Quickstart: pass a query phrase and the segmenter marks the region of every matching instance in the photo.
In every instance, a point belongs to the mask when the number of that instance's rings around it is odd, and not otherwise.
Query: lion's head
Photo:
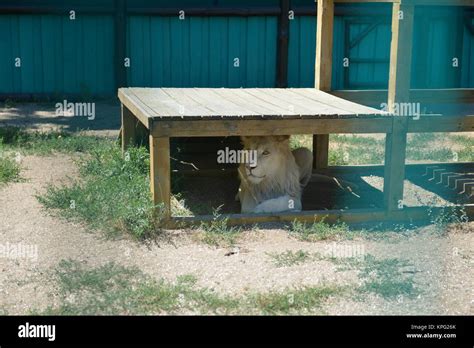
[[[251,136],[249,137],[241,137],[245,151],[256,151],[256,162],[241,164],[239,170],[239,176],[245,188],[251,192],[253,196],[260,200],[264,200],[273,198],[288,194],[293,197],[301,197],[301,188],[299,180],[299,170],[294,157],[290,149],[289,140],[290,136]]]

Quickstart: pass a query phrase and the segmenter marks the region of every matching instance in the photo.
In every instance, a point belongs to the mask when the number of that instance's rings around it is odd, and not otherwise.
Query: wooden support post
[[[388,101],[388,108],[390,113],[396,111],[396,104],[407,102],[410,100],[410,87],[413,31],[414,11],[414,5],[406,5],[399,3],[394,3],[392,17],[392,33]],[[384,203],[386,208],[389,213],[399,209],[403,208],[403,196],[405,173],[405,163],[407,136],[408,120],[407,115],[401,115],[393,117],[392,133],[387,134],[385,152],[384,191]]]
[[[135,145],[136,139],[136,124],[137,120],[128,108],[121,103],[121,117],[122,125],[121,132],[122,152],[125,152],[127,148],[131,145]]]
[[[171,211],[170,198],[171,194],[170,175],[171,172],[170,167],[170,139],[167,137],[154,137],[150,134],[149,138],[150,148],[150,185],[153,202],[155,206],[162,206],[158,208],[163,210],[163,214],[159,216],[164,220],[161,222],[167,222],[171,217]]]
[[[414,11],[414,5],[406,5],[399,3],[394,3],[392,15],[392,34],[390,60],[388,100],[388,106],[389,112],[394,112],[395,103],[409,102],[410,98],[410,84],[411,74],[412,54]]]
[[[389,212],[403,208],[403,197],[405,173],[405,165],[406,151],[408,118],[404,117],[394,117],[392,133],[388,133],[386,136],[385,152],[384,175],[384,205]]]
[[[315,77],[315,88],[324,91],[331,91],[332,67],[333,34],[334,12],[334,4],[333,0],[318,0],[317,9],[317,22],[316,45]]]
[[[315,88],[324,91],[331,91],[332,67],[333,33],[334,13],[334,0],[318,0],[317,7],[317,22],[316,45],[315,78]],[[327,168],[328,164],[329,138],[329,134],[323,134],[319,135],[313,135],[313,169],[322,169]]]
[[[329,145],[329,134],[323,134],[319,135],[313,135],[313,169],[328,169],[328,161],[329,153],[328,155]]]

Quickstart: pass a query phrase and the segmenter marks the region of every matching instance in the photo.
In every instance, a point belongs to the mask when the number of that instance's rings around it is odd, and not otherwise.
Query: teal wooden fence
[[[126,15],[126,31],[125,56],[130,59],[130,67],[126,68],[126,86],[215,87],[272,87],[276,85],[277,59],[278,15],[188,16],[182,21],[176,15],[156,15],[157,11],[145,15],[136,9]],[[114,65],[125,57],[116,57],[116,14],[112,2],[108,0],[103,10],[77,11],[75,20],[69,20],[67,6],[48,15],[50,9],[29,14],[17,13],[15,9],[0,6],[0,95],[43,94],[59,95],[67,94],[112,96],[116,94],[116,73]],[[416,17],[412,77],[412,88],[437,88],[474,87],[474,12],[466,8],[422,8],[417,10]],[[335,27],[333,65],[333,89],[387,89],[389,62],[391,5],[367,5],[337,5]],[[316,16],[295,12],[295,18],[290,21],[288,59],[288,87],[313,87],[314,71]],[[294,0],[291,5],[298,6],[315,7],[312,0]],[[278,7],[278,0],[258,1],[259,6]],[[378,15],[364,15],[364,9],[377,7]],[[242,2],[226,0],[225,5],[240,6]],[[149,2],[141,1],[133,6],[151,6]],[[165,1],[154,1],[153,6],[164,5]],[[17,57],[21,59],[21,67],[15,67]],[[196,2],[187,1],[184,5],[193,7]],[[209,1],[200,5],[212,6],[215,2]],[[53,8],[57,2],[48,1]]]

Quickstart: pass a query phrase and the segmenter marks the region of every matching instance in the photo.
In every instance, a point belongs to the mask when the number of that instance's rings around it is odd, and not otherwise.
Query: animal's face
[[[258,184],[265,180],[272,179],[272,176],[279,172],[279,168],[285,167],[285,163],[289,153],[290,153],[289,144],[289,136],[258,136],[254,137],[241,137],[244,145],[244,150],[253,151],[255,157],[252,158],[255,160],[245,164],[245,175],[249,182],[253,184]]]

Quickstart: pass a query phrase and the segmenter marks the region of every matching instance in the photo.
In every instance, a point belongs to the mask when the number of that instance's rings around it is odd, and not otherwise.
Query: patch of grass
[[[204,313],[235,308],[236,303],[233,299],[219,296],[210,290],[195,288],[195,278],[191,276],[182,276],[174,283],[154,280],[135,268],[128,268],[111,263],[95,268],[89,269],[77,262],[68,260],[61,262],[56,272],[56,278],[59,287],[60,305],[56,307],[50,307],[42,314],[53,315],[134,315],[147,314],[178,313],[188,310],[196,310]]]
[[[407,159],[415,161],[429,160],[439,162],[474,161],[474,155],[472,150],[474,146],[474,139],[466,136],[436,133],[418,133],[409,135],[407,146]]]
[[[407,161],[417,161],[428,160],[438,162],[450,162],[454,161],[469,162],[474,161],[474,138],[462,135],[443,134],[433,133],[416,133],[414,134],[409,134],[407,141]],[[329,165],[341,165],[382,164],[384,161],[385,143],[385,139],[358,135],[341,135],[335,134],[330,136],[330,144],[334,144],[329,151]],[[297,135],[290,138],[290,145],[292,149],[299,147],[306,147],[312,150],[312,135]]]
[[[47,155],[54,152],[71,153],[80,152],[84,153],[93,151],[95,149],[104,145],[113,143],[113,141],[102,137],[87,136],[80,134],[75,134],[62,131],[40,132],[29,132],[22,128],[16,127],[0,127],[0,147],[12,150],[21,151],[26,154]]]
[[[0,152],[0,185],[10,182],[18,181],[20,178],[20,167],[18,163],[14,159],[7,155],[2,155]]]
[[[329,149],[329,164],[334,165],[363,164],[378,164],[383,163],[384,153],[384,140],[361,136],[353,135],[330,135],[330,142],[336,144],[336,146]],[[366,150],[370,148],[370,152]]]
[[[345,223],[332,224],[325,223],[323,218],[322,221],[311,223],[311,224],[300,222],[296,220],[291,224],[289,233],[293,236],[300,240],[305,241],[316,241],[332,239],[336,239],[342,237],[351,238],[353,234]]]
[[[311,260],[311,253],[301,250],[294,252],[292,250],[288,250],[282,253],[266,253],[271,258],[273,262],[277,267],[281,267],[297,265]]]
[[[89,268],[76,261],[66,260],[61,262],[55,271],[54,278],[58,285],[59,305],[50,307],[38,314],[53,315],[126,315],[195,313],[202,314],[281,314],[310,313],[320,309],[327,297],[339,295],[343,292],[343,288],[326,286],[289,289],[277,292],[261,293],[252,293],[240,296],[223,296],[210,289],[196,286],[197,279],[192,275],[181,275],[174,283],[161,280],[156,280],[144,274],[135,268],[129,268],[110,263],[94,268]]]
[[[469,162],[474,160],[474,140],[470,137],[459,135],[428,133],[417,133],[408,135],[407,148],[407,161],[417,161],[428,160],[438,162],[465,161]],[[378,139],[363,136],[331,135],[330,141],[337,145],[329,150],[329,161],[331,165],[364,164],[382,164],[384,160],[384,151],[385,146],[384,139]]]
[[[448,225],[453,224],[459,224],[468,222],[469,220],[465,207],[449,206],[444,206],[441,208],[441,212],[437,211],[436,213],[430,209],[428,213],[430,218],[430,222],[435,226],[435,232],[439,235],[445,235],[448,230]]]
[[[384,298],[392,299],[401,296],[411,297],[417,294],[418,292],[414,285],[413,274],[411,273],[404,273],[403,268],[407,272],[409,272],[412,265],[406,260],[401,260],[394,258],[378,260],[371,255],[367,255],[364,261],[364,265],[359,275],[359,277],[365,282],[359,290],[363,292],[369,292],[377,294]]]
[[[312,259],[329,261],[339,266],[336,271],[359,270],[358,275],[362,282],[361,286],[357,288],[357,293],[374,293],[386,299],[398,298],[400,296],[412,297],[418,294],[419,290],[415,287],[413,278],[415,271],[412,264],[407,260],[402,260],[395,258],[377,259],[372,255],[368,254],[363,257],[335,257],[314,253]]]
[[[249,297],[249,304],[251,305],[263,314],[275,315],[276,314],[307,314],[312,313],[316,310],[321,311],[322,304],[331,296],[338,296],[344,293],[345,288],[332,286],[321,286],[317,287],[305,287],[297,289],[289,289],[279,292],[274,292],[262,294],[254,294]]]
[[[124,158],[120,149],[116,144],[105,143],[95,149],[79,163],[81,180],[76,180],[72,185],[59,187],[49,186],[45,194],[37,198],[46,208],[55,209],[64,217],[87,222],[91,227],[100,229],[111,235],[126,232],[139,239],[150,237],[156,229],[156,225],[159,215],[156,220],[153,215],[153,205],[149,191],[148,167],[149,163],[149,152],[144,148],[131,148]]]
[[[238,227],[230,227],[228,224],[228,218],[222,218],[219,212],[219,208],[214,211],[213,215],[213,219],[209,222],[205,222],[201,223],[200,228],[201,231],[198,235],[198,239],[202,242],[209,245],[217,247],[230,247],[236,244],[237,240],[241,233],[241,229]]]

